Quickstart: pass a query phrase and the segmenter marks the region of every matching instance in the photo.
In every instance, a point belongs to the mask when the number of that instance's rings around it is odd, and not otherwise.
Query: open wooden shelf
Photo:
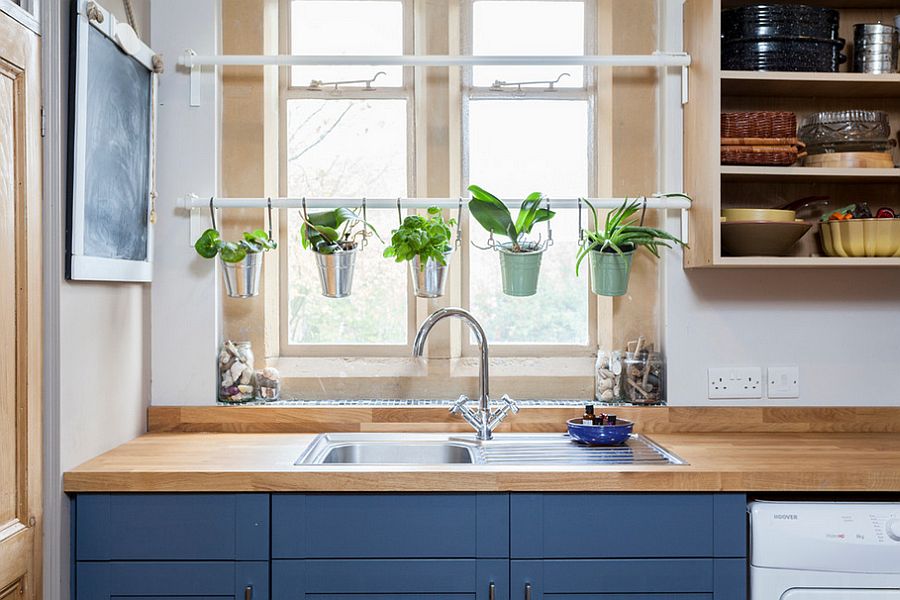
[[[891,182],[900,183],[900,169],[864,168],[828,168],[795,166],[789,167],[737,166],[721,166],[722,181],[769,182],[780,181],[793,183],[806,182],[851,182],[855,180],[866,183],[883,182]]]
[[[721,93],[725,96],[766,97],[778,96],[797,97],[868,98],[897,97],[900,93],[900,74],[890,74],[876,75],[857,73],[814,73],[731,71],[722,71],[721,76]]]
[[[761,256],[733,257],[724,256],[718,258],[715,265],[725,267],[774,267],[778,268],[787,267],[803,267],[808,268],[817,267],[900,267],[900,257],[884,258],[849,258],[818,256],[799,257],[787,256],[783,257]]]
[[[725,8],[758,4],[758,0],[684,0],[684,46],[692,57],[690,99],[684,109],[685,154],[684,159],[684,189],[694,200],[690,215],[690,247],[684,251],[684,267],[769,268],[900,267],[900,258],[837,258],[813,255],[819,251],[814,238],[806,237],[793,249],[794,257],[730,257],[722,255],[720,216],[722,207],[754,206],[773,209],[796,199],[812,196],[827,196],[838,202],[849,204],[864,198],[871,203],[900,209],[900,169],[721,166],[719,113],[731,111],[788,111],[796,113],[799,122],[813,112],[855,109],[884,111],[889,114],[894,132],[900,130],[900,74],[879,75],[850,73],[846,62],[837,73],[721,71],[721,10]],[[852,56],[853,24],[867,22],[892,23],[895,15],[900,13],[900,0],[804,0],[804,4],[840,10],[840,36],[849,42],[844,52]],[[794,4],[797,0],[769,0],[779,4]],[[900,163],[900,151],[894,150],[894,163]]]

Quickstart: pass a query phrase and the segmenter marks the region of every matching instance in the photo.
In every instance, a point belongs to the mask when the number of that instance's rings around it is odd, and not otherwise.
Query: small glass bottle
[[[584,413],[582,417],[582,425],[593,425],[595,421],[594,406],[592,405],[586,405]]]
[[[280,400],[281,384],[281,379],[278,370],[273,367],[267,367],[256,372],[256,399],[268,402]]]

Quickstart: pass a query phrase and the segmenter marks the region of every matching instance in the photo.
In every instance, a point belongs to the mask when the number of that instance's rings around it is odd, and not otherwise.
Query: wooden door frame
[[[19,518],[25,524],[9,538],[14,542],[31,546],[30,568],[25,583],[31,586],[26,592],[28,598],[41,598],[42,580],[42,429],[41,425],[42,403],[42,220],[42,175],[40,38],[33,30],[5,13],[0,13],[0,54],[4,59],[4,68],[23,73],[23,80],[16,90],[16,99],[24,113],[22,127],[18,134],[16,153],[25,152],[24,162],[17,164],[16,207],[16,322],[17,391],[24,404],[19,406],[17,418],[26,418],[23,444],[27,457],[27,469],[21,476],[20,484],[25,486],[26,494]],[[0,568],[0,581],[21,567],[7,565],[6,569]]]

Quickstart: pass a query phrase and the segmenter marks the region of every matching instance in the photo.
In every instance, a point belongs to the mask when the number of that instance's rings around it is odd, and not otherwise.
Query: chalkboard
[[[86,1],[78,0],[75,4],[72,53],[73,77],[70,106],[71,139],[70,164],[71,190],[67,214],[68,244],[67,276],[71,279],[121,281],[149,281],[152,271],[151,209],[154,120],[153,102],[156,76],[152,69],[152,51],[145,47],[135,54],[125,53],[116,40],[117,24],[113,15],[91,2],[92,18],[88,18]]]

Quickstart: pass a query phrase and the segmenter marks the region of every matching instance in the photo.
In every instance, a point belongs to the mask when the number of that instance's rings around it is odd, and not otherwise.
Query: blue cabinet
[[[140,600],[164,600],[200,599],[269,600],[269,571],[270,499],[269,494],[80,494],[73,504],[74,533],[72,542],[75,561],[74,586],[77,600],[111,600],[121,598]]]
[[[550,600],[746,600],[746,497],[740,494],[476,493],[426,494],[82,494],[74,502],[75,600],[212,600]]]

